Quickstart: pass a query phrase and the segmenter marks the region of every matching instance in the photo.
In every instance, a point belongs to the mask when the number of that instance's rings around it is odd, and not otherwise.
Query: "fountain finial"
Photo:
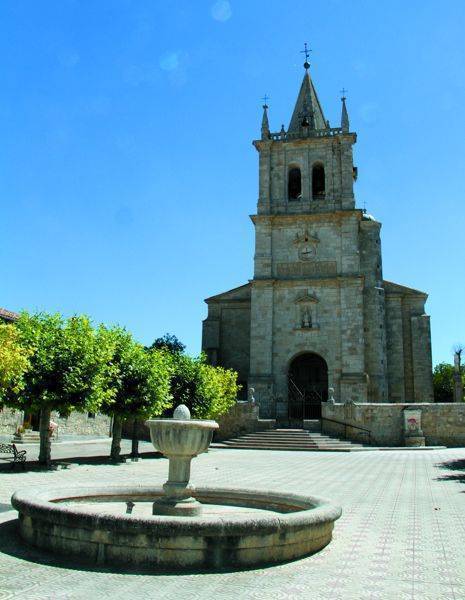
[[[185,405],[180,403],[174,411],[173,415],[173,419],[182,420],[190,420],[191,418],[191,414],[189,408]]]

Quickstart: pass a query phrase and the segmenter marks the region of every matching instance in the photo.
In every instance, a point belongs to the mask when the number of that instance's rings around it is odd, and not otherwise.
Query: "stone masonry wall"
[[[98,413],[93,417],[88,416],[88,413],[73,412],[68,418],[60,417],[57,412],[52,412],[52,420],[57,423],[59,435],[66,434],[96,436],[109,436],[110,432],[111,419],[107,416]]]
[[[426,445],[441,445],[453,447],[465,446],[465,403],[409,403],[337,404],[323,403],[322,408],[322,432],[340,436],[343,432],[343,427],[339,424],[324,420],[325,418],[334,420],[364,428],[370,431],[372,445],[379,446],[403,446],[403,411],[406,407],[421,409],[421,419],[422,429],[425,437]],[[347,431],[347,437],[353,441],[367,442],[367,433],[349,427]]]
[[[9,434],[13,435],[17,428],[22,425],[23,421],[23,411],[8,409],[10,408],[4,408],[0,410],[0,434]]]
[[[109,435],[111,419],[105,415],[97,414],[93,417],[89,417],[87,413],[82,413],[74,412],[68,418],[60,417],[57,412],[52,412],[51,418],[58,426],[58,436],[65,434],[97,436]],[[13,435],[17,428],[23,424],[23,411],[15,411],[5,407],[0,413],[0,433]]]
[[[217,441],[228,439],[256,431],[263,428],[263,424],[271,426],[273,422],[263,422],[261,425],[258,420],[258,405],[247,402],[241,402],[239,401],[224,415],[216,419],[220,427],[218,431],[214,433],[214,439]]]

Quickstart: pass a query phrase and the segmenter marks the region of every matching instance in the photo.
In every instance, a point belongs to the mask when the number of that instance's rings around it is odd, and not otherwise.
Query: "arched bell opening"
[[[312,169],[312,198],[316,200],[325,198],[325,170],[323,164],[317,162]]]
[[[300,168],[296,167],[291,167],[288,174],[288,199],[291,201],[300,200],[302,196],[302,181]]]

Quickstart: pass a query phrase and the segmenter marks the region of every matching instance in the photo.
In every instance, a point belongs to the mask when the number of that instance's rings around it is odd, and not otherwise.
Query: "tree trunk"
[[[117,462],[120,460],[121,443],[122,431],[122,419],[119,415],[115,415],[113,420],[112,439],[111,452],[110,457],[112,461]]]
[[[39,464],[49,468],[51,464],[51,443],[49,427],[50,428],[51,411],[50,407],[46,406],[41,408],[40,413],[40,424],[39,428],[40,432],[40,441]]]
[[[138,422],[136,418],[135,417],[133,422],[132,437],[132,444],[131,457],[133,461],[138,461],[139,455],[139,449],[138,426]]]

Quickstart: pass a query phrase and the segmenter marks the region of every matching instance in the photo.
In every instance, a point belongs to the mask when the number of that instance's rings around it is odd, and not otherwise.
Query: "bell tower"
[[[364,212],[356,209],[353,189],[357,171],[353,164],[353,145],[356,141],[356,134],[350,131],[346,99],[343,91],[340,126],[332,127],[326,118],[311,77],[307,48],[305,48],[304,74],[287,131],[283,125],[277,133],[270,131],[268,105],[264,104],[260,139],[253,142],[259,154],[259,194],[256,214],[251,217],[255,227],[254,277],[251,284],[250,372],[248,385],[257,391],[262,413],[285,419],[290,410],[291,387],[299,387],[289,374],[293,358],[301,354],[320,357],[327,367],[328,384],[347,399],[366,400],[369,383],[365,357],[364,296],[364,278],[360,249],[360,227]],[[376,370],[380,371],[371,383],[379,397],[386,393],[385,368],[380,365],[385,352],[385,340],[378,327],[376,342],[370,350],[378,359]],[[377,279],[381,282],[380,247],[375,240],[368,250],[375,253],[379,271]],[[327,400],[327,390],[319,387],[319,402]],[[379,224],[373,221],[374,238],[379,238]],[[375,297],[375,313],[381,301]],[[311,391],[313,383],[309,378],[307,388]],[[313,358],[307,364],[316,364]]]
[[[340,127],[331,127],[325,117],[309,71],[309,63],[305,62],[305,72],[287,132],[283,125],[278,133],[270,133],[268,115],[268,104],[264,104],[260,139],[253,142],[259,153],[259,196],[257,210],[258,214],[305,213],[327,212],[342,209],[346,210],[355,208],[353,189],[353,184],[356,171],[353,165],[352,147],[356,140],[356,134],[349,131],[349,120],[346,105],[346,97],[342,96],[342,108],[341,123]]]

